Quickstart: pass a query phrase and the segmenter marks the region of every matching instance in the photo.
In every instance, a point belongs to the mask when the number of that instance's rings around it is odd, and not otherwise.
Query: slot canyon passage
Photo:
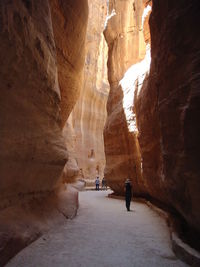
[[[0,74],[1,86],[0,109],[0,266],[18,266],[22,267],[37,266],[120,266],[200,266],[200,167],[199,160],[200,140],[200,0],[194,0],[87,0],[2,0],[0,4]],[[132,212],[127,212],[124,199],[124,184],[127,177],[131,180],[133,192]],[[109,189],[97,191],[93,190],[96,176],[105,177]]]

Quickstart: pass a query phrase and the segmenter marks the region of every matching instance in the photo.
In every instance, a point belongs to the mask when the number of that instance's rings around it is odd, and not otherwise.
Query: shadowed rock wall
[[[200,39],[198,38],[200,31],[196,25],[200,25],[200,5],[199,1],[165,1],[163,2],[154,0],[152,13],[150,21],[151,36],[152,58],[151,68],[149,78],[148,85],[142,89],[136,106],[137,120],[140,134],[139,141],[141,149],[143,166],[143,177],[147,184],[148,193],[155,198],[160,199],[176,209],[185,219],[187,223],[200,232],[200,182],[199,178],[200,174],[199,159],[198,152],[200,148],[200,144],[199,140],[200,130],[199,118],[200,112],[200,81],[199,77],[200,69]]]
[[[7,1],[1,2],[0,7],[1,34],[0,55],[1,64],[0,69],[1,76],[0,121],[1,148],[0,153],[0,168],[1,174],[0,187],[1,207],[8,205],[12,198],[17,198],[19,194],[37,193],[52,190],[56,185],[67,158],[67,150],[62,137],[60,125],[66,120],[78,96],[80,89],[81,73],[84,62],[84,39],[86,30],[87,12],[87,5],[85,0],[80,3],[76,1],[55,1],[40,1],[35,2],[18,0],[13,2]],[[74,42],[76,42],[76,52],[70,52],[74,50]]]
[[[40,206],[46,201],[45,197],[60,186],[60,176],[68,157],[67,149],[62,134],[62,126],[67,119],[80,93],[81,79],[84,62],[84,50],[87,22],[88,8],[86,0],[72,1],[49,0],[27,1],[23,0],[9,1],[0,1],[0,76],[1,86],[0,109],[0,207],[2,220],[0,226],[1,233],[0,238],[0,266],[20,249],[32,241],[48,227],[45,226],[46,220],[42,220],[43,212],[49,214],[59,208],[59,197],[51,193],[54,204],[51,209],[46,209],[48,205]],[[33,216],[36,221],[42,221],[34,229],[34,223],[30,225],[30,230],[26,231],[28,219],[24,219],[22,212],[24,203],[27,203],[27,210],[30,209],[28,201],[34,202],[34,213],[38,208],[40,216]],[[18,217],[18,210],[20,210],[20,217],[15,224],[10,223],[14,217]],[[77,209],[77,193],[75,193],[74,208]],[[68,214],[62,204],[61,214]]]
[[[139,61],[139,57],[131,62],[132,66],[128,70],[124,66],[123,46],[119,44],[117,32],[122,22],[117,20],[118,15],[117,4],[128,4],[128,2],[115,1],[115,10],[105,33],[109,48],[108,70],[111,89],[107,106],[108,117],[104,133],[105,137],[106,165],[106,177],[111,187],[117,194],[123,194],[123,184],[128,175],[132,179],[135,194],[149,196],[162,202],[174,209],[183,217],[189,226],[199,232],[200,210],[199,206],[200,196],[200,186],[199,177],[200,171],[198,161],[199,142],[198,138],[200,131],[198,120],[200,113],[199,66],[199,52],[200,44],[198,27],[200,20],[199,16],[200,8],[200,1],[165,1],[153,0],[152,5],[152,11],[150,19],[151,43],[151,63],[150,72],[146,64],[138,71],[138,64],[142,65],[146,59]],[[130,60],[134,50],[138,51],[138,43],[133,42],[129,44]],[[127,107],[124,103],[124,97],[127,93],[131,98],[132,104],[128,100],[128,107],[132,112],[127,116]],[[144,22],[143,30],[146,43],[149,38],[145,29],[148,22]],[[137,11],[136,4],[132,14]],[[142,15],[137,17],[142,21]],[[121,49],[116,50],[117,44]],[[149,1],[144,1],[145,6]],[[118,62],[118,70],[115,69]]]

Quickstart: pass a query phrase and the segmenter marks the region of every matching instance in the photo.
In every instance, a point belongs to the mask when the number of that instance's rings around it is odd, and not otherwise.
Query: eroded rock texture
[[[69,156],[71,164],[67,163],[63,177],[67,181],[70,175],[70,178],[79,176],[85,179],[88,184],[94,184],[95,176],[98,174],[103,177],[105,162],[104,144],[103,135],[103,130],[106,118],[106,104],[108,95],[107,66],[107,46],[103,34],[104,25],[107,13],[106,0],[89,0],[89,13],[88,26],[86,40],[86,57],[84,73],[84,80],[79,99],[76,104],[67,122],[64,132],[64,136],[69,136],[69,132],[72,138],[67,138],[67,143],[70,143],[71,151]]]
[[[5,0],[0,2],[0,79],[1,83],[0,114],[0,208],[4,209],[19,202],[39,197],[43,197],[49,192],[58,187],[61,173],[68,157],[65,143],[62,136],[61,127],[67,119],[80,92],[81,76],[84,63],[84,44],[87,22],[87,1],[63,1],[51,0],[27,1],[23,0],[9,1]]]
[[[142,19],[143,11],[145,6],[142,1],[130,1],[109,1],[109,15],[107,21],[107,25],[104,34],[109,47],[108,68],[108,75],[110,86],[110,92],[107,106],[108,116],[104,132],[106,159],[106,164],[105,175],[111,188],[116,192],[123,194],[124,181],[128,176],[134,180],[135,188],[139,194],[144,188],[140,186],[141,180],[141,160],[137,137],[137,129],[134,110],[133,111],[134,95],[134,89],[140,81],[137,76],[146,72],[149,64],[147,62],[147,68],[143,70],[139,66],[131,69],[133,65],[144,59],[146,52],[146,45],[143,32],[143,21],[145,18]],[[147,34],[146,41],[150,39]],[[127,78],[124,75],[127,70]]]
[[[52,13],[48,1],[41,1],[34,3],[27,1],[16,1],[12,3],[5,1],[1,4],[1,54],[1,102],[0,106],[1,118],[1,162],[1,181],[0,192],[2,206],[7,196],[15,196],[19,193],[38,192],[51,190],[55,186],[67,158],[67,154],[59,125],[62,120],[66,120],[77,96],[80,81],[81,71],[84,61],[84,57],[78,54],[84,54],[84,39],[86,24],[87,11],[84,12],[84,2],[78,4],[72,1],[67,4],[61,1],[51,1]],[[76,17],[69,18],[68,13],[71,14],[71,10],[75,10]],[[77,45],[76,53],[72,54],[75,40]],[[62,109],[63,104],[69,110],[66,114]],[[71,39],[70,32],[74,34],[76,28],[78,39],[73,34]],[[63,92],[68,98],[63,97]],[[52,27],[52,20],[55,31]],[[65,116],[60,114],[64,112]]]
[[[147,184],[148,192],[152,196],[161,200],[176,208],[192,227],[200,231],[200,182],[199,177],[200,173],[198,152],[200,148],[200,144],[199,140],[200,130],[199,118],[200,112],[200,82],[199,78],[200,68],[200,59],[199,48],[200,50],[199,28],[195,26],[200,24],[199,11],[200,13],[200,5],[199,1],[178,1],[174,2],[168,1],[163,2],[154,0],[152,14],[150,21],[152,44],[152,62],[148,85],[143,87],[139,97],[136,109],[137,113],[137,120],[140,133],[139,140],[142,154],[143,164],[143,177]]]
[[[60,105],[61,109],[61,113],[62,127],[67,119],[78,98],[80,93],[80,89],[82,85],[83,67],[85,59],[85,38],[87,22],[88,10],[87,0],[70,0],[66,1],[54,0],[50,0],[51,11],[53,28],[56,47],[58,67],[58,77],[59,85],[61,93],[61,101]]]
[[[1,207],[8,204],[10,200],[17,197],[19,193],[27,194],[31,192],[49,191],[54,186],[59,175],[67,158],[67,153],[62,138],[60,129],[58,125],[60,118],[60,93],[57,78],[56,52],[48,1],[40,2],[36,4],[20,1],[11,2],[5,1],[0,4],[1,20],[1,40],[0,51],[1,63],[0,69],[1,76],[0,131],[1,137],[0,162],[1,178],[0,185]]]
[[[151,65],[149,73],[150,59],[147,52],[145,57],[140,57],[138,38],[138,33],[134,35],[135,41],[127,44],[129,24],[123,22],[128,20],[129,16],[123,19],[123,15],[119,15],[123,4],[123,11],[128,9],[132,15],[138,10],[137,5],[143,5],[136,2],[131,11],[132,1],[120,1],[110,2],[110,8],[114,10],[111,14],[105,34],[109,48],[108,72],[111,89],[107,106],[108,116],[105,130],[106,172],[106,177],[110,185],[116,193],[123,194],[123,183],[126,177],[130,176],[133,182],[135,194],[149,196],[160,201],[178,212],[193,229],[200,231],[200,210],[199,206],[200,198],[200,186],[199,177],[200,171],[198,161],[199,142],[198,138],[200,134],[199,122],[200,108],[199,71],[200,73],[199,62],[200,58],[199,51],[200,46],[199,29],[196,25],[200,23],[199,13],[200,9],[200,1],[164,1],[154,0],[152,4],[153,9],[150,20],[151,40]],[[146,19],[142,22],[144,17],[138,12],[138,19],[143,25],[143,31],[146,44],[150,41],[147,28],[148,24]],[[127,56],[129,60],[124,60],[126,54],[125,43],[128,48]],[[149,1],[144,1],[143,11],[147,6]],[[127,104],[123,101],[127,98]],[[133,57],[134,52],[137,56]],[[121,41],[119,38],[121,33]]]

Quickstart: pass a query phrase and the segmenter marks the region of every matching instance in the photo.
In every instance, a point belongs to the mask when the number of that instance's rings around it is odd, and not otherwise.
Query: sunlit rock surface
[[[199,28],[195,25],[199,25],[200,19],[199,15],[200,5],[199,1],[177,1],[173,2],[153,0],[153,9],[150,19],[151,39],[148,28],[148,16],[143,20],[149,1],[144,1],[144,6],[138,9],[139,2],[132,5],[134,1],[110,1],[110,14],[105,34],[109,48],[108,71],[111,89],[107,106],[108,116],[104,133],[105,139],[106,163],[106,177],[110,186],[119,194],[123,194],[123,183],[127,176],[131,177],[135,194],[149,196],[160,201],[179,213],[190,227],[200,232],[200,187],[199,178],[200,172],[198,158],[200,129],[199,125],[200,105],[199,74],[199,51],[200,45]],[[137,14],[139,30],[143,24],[144,39],[147,44],[151,41],[151,50],[152,60],[148,55],[148,49],[145,57],[144,42],[140,45],[139,33],[134,34],[134,41],[128,42],[131,35],[128,31],[133,22],[126,24],[129,19],[128,15],[130,10],[130,19],[133,20],[135,12],[143,9],[145,11]]]
[[[137,117],[137,122],[140,134],[139,141],[142,155],[143,169],[143,178],[147,184],[148,194],[162,201],[175,208],[185,219],[189,225],[200,232],[200,173],[199,156],[200,144],[199,140],[200,132],[200,125],[199,121],[200,113],[200,84],[199,80],[200,68],[200,59],[199,52],[200,46],[199,29],[196,25],[200,25],[200,1],[194,1],[190,2],[184,1],[175,1],[169,5],[170,1],[162,2],[154,0],[152,14],[150,21],[152,48],[152,58],[151,69],[148,84],[141,89],[140,95],[136,105]]]
[[[63,127],[70,113],[78,98],[80,93],[80,89],[82,85],[82,81],[83,67],[85,59],[85,37],[87,24],[86,24],[88,12],[87,0],[67,0],[69,1],[61,0],[49,0],[51,8],[52,22],[53,28],[56,47],[58,68],[58,76],[59,86],[61,94],[61,101],[60,105],[61,109],[61,123]]]
[[[97,173],[102,179],[105,165],[105,158],[103,134],[103,130],[106,118],[106,104],[108,96],[108,92],[109,88],[107,78],[107,51],[108,49],[103,35],[104,25],[107,13],[106,0],[89,0],[89,15],[86,42],[86,57],[84,73],[84,81],[80,96],[73,110],[67,123],[64,136],[68,136],[68,131],[70,131],[72,139],[68,138],[68,142],[73,144],[73,148],[69,154],[72,161],[70,167],[67,163],[65,175],[66,179],[68,174],[79,166],[79,177],[84,178],[87,184],[94,184],[94,180]]]
[[[0,4],[0,76],[1,86],[0,111],[0,209],[4,210],[13,205],[40,197],[44,197],[50,192],[59,187],[59,179],[68,157],[65,142],[62,136],[61,126],[67,119],[80,92],[81,78],[84,62],[84,42],[86,30],[88,9],[86,0],[78,1],[61,1],[53,0],[23,1],[19,0],[13,1],[4,0]],[[9,252],[14,253],[18,246]]]
[[[128,176],[133,180],[135,187],[135,191],[140,194],[143,190],[143,185],[141,171],[141,160],[137,137],[138,133],[135,115],[134,104],[134,95],[140,89],[150,65],[150,51],[146,54],[146,43],[148,44],[150,38],[148,34],[149,28],[146,29],[146,22],[151,6],[147,8],[146,14],[143,13],[146,6],[143,2],[139,1],[109,1],[109,13],[107,20],[106,28],[104,34],[109,48],[108,67],[108,75],[110,86],[110,92],[107,106],[108,116],[104,132],[106,159],[106,166],[105,173],[108,183],[115,192],[121,194],[123,193],[124,181]],[[146,38],[144,38],[144,31],[146,34]]]

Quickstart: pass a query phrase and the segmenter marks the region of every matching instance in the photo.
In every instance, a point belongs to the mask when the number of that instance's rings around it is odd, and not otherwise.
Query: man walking
[[[130,211],[130,205],[132,194],[132,187],[130,179],[126,179],[125,184],[125,198],[127,211]]]

